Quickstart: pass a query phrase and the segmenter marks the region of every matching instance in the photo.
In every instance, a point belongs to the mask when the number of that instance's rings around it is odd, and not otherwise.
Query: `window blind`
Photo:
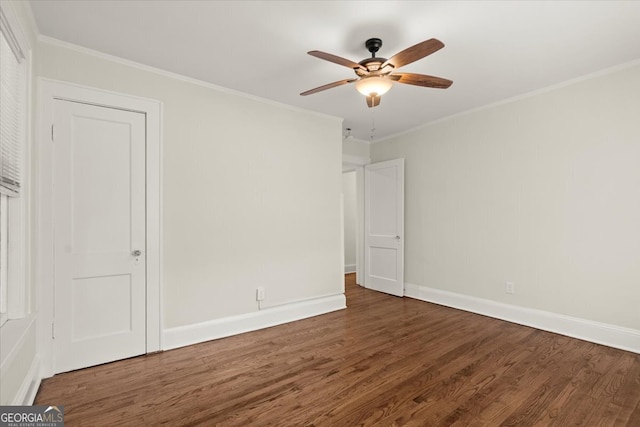
[[[20,61],[9,44],[3,32],[0,30],[0,193],[6,194],[10,196],[18,196],[20,189],[21,141],[22,118],[21,101],[23,84]]]

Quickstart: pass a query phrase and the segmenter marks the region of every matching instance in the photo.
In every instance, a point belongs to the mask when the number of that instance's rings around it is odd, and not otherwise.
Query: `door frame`
[[[364,247],[364,195],[365,191],[364,186],[364,166],[370,163],[370,159],[356,156],[343,155],[342,173],[355,171],[356,175],[356,218],[357,222],[356,227],[356,283],[364,288],[364,274],[365,270]],[[342,258],[344,260],[344,253]],[[341,227],[344,229],[344,225]]]
[[[53,217],[53,145],[52,138],[53,130],[54,99],[63,100],[144,113],[146,117],[146,258],[147,262],[146,289],[146,354],[162,350],[161,335],[161,253],[162,231],[161,227],[162,185],[162,103],[158,101],[45,78],[37,78],[39,106],[36,137],[38,165],[34,173],[36,186],[35,197],[37,208],[35,214],[35,246],[32,250],[36,264],[35,268],[36,310],[38,314],[38,328],[37,351],[41,359],[41,377],[49,377],[55,374],[53,366],[53,330],[55,294],[54,289],[54,240]]]

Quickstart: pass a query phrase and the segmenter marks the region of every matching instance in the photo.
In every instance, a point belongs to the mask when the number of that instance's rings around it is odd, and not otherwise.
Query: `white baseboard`
[[[339,294],[263,309],[256,312],[214,320],[197,324],[167,329],[163,331],[163,349],[167,350],[252,331],[307,318],[346,308],[346,299],[344,294]]]
[[[32,406],[41,383],[40,372],[40,358],[36,355],[33,360],[28,372],[12,404],[19,406]]]
[[[350,264],[344,266],[344,272],[345,274],[350,273],[355,273],[356,271],[356,264]]]
[[[535,309],[527,308],[461,294],[434,289],[405,282],[405,296],[483,315],[575,338],[640,354],[640,330],[632,329],[568,316]]]
[[[26,405],[31,405],[37,392],[41,380],[40,361],[36,348],[36,314],[32,313],[21,319],[10,320],[0,328],[0,380],[5,387],[4,381],[9,381],[10,387],[8,396],[4,395],[2,399],[7,399],[4,404],[21,406]],[[25,370],[24,375],[17,378],[8,374],[15,373],[17,368],[21,373]],[[28,367],[21,363],[30,361]]]

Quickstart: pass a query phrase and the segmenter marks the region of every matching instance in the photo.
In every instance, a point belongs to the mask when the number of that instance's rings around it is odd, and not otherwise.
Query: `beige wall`
[[[261,101],[171,78],[49,43],[40,43],[36,72],[38,76],[160,100],[164,107],[163,133],[163,306],[164,328],[171,328],[257,311],[256,286],[266,287],[266,305],[342,293],[340,209],[341,177],[341,120]]]
[[[640,330],[640,65],[630,67],[508,103],[442,121],[372,146],[372,162],[402,157],[406,159],[406,243],[405,278],[408,283]],[[509,295],[504,292],[505,281],[515,282],[516,294]]]
[[[356,157],[364,159],[368,159],[370,156],[370,145],[368,142],[355,139],[344,139],[342,146],[342,151],[344,155],[351,157]]]

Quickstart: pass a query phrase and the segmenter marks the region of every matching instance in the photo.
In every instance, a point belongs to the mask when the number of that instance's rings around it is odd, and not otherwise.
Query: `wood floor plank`
[[[640,355],[408,298],[398,298],[362,288],[354,284],[354,275],[346,275],[347,309],[287,324],[178,349],[57,375],[43,381],[34,403],[64,405],[66,426],[132,425],[209,426],[465,426],[532,425],[640,426]]]
[[[365,407],[374,403],[378,411],[361,420],[355,420],[356,414],[348,414],[344,421],[344,425],[355,425],[359,421],[369,425],[390,422],[405,422],[406,420],[397,418],[397,414],[403,414],[409,419],[421,412],[429,414],[430,422],[434,421],[433,417],[434,412],[427,409],[436,406],[444,408],[447,402],[451,402],[464,385],[467,379],[477,368],[500,352],[500,348],[503,343],[501,331],[495,331],[485,341],[458,346],[443,354],[420,372],[400,377],[401,381],[392,382],[386,386],[388,390],[387,395],[377,394],[375,390],[362,397],[368,401]],[[469,365],[469,355],[474,355],[473,362]]]

